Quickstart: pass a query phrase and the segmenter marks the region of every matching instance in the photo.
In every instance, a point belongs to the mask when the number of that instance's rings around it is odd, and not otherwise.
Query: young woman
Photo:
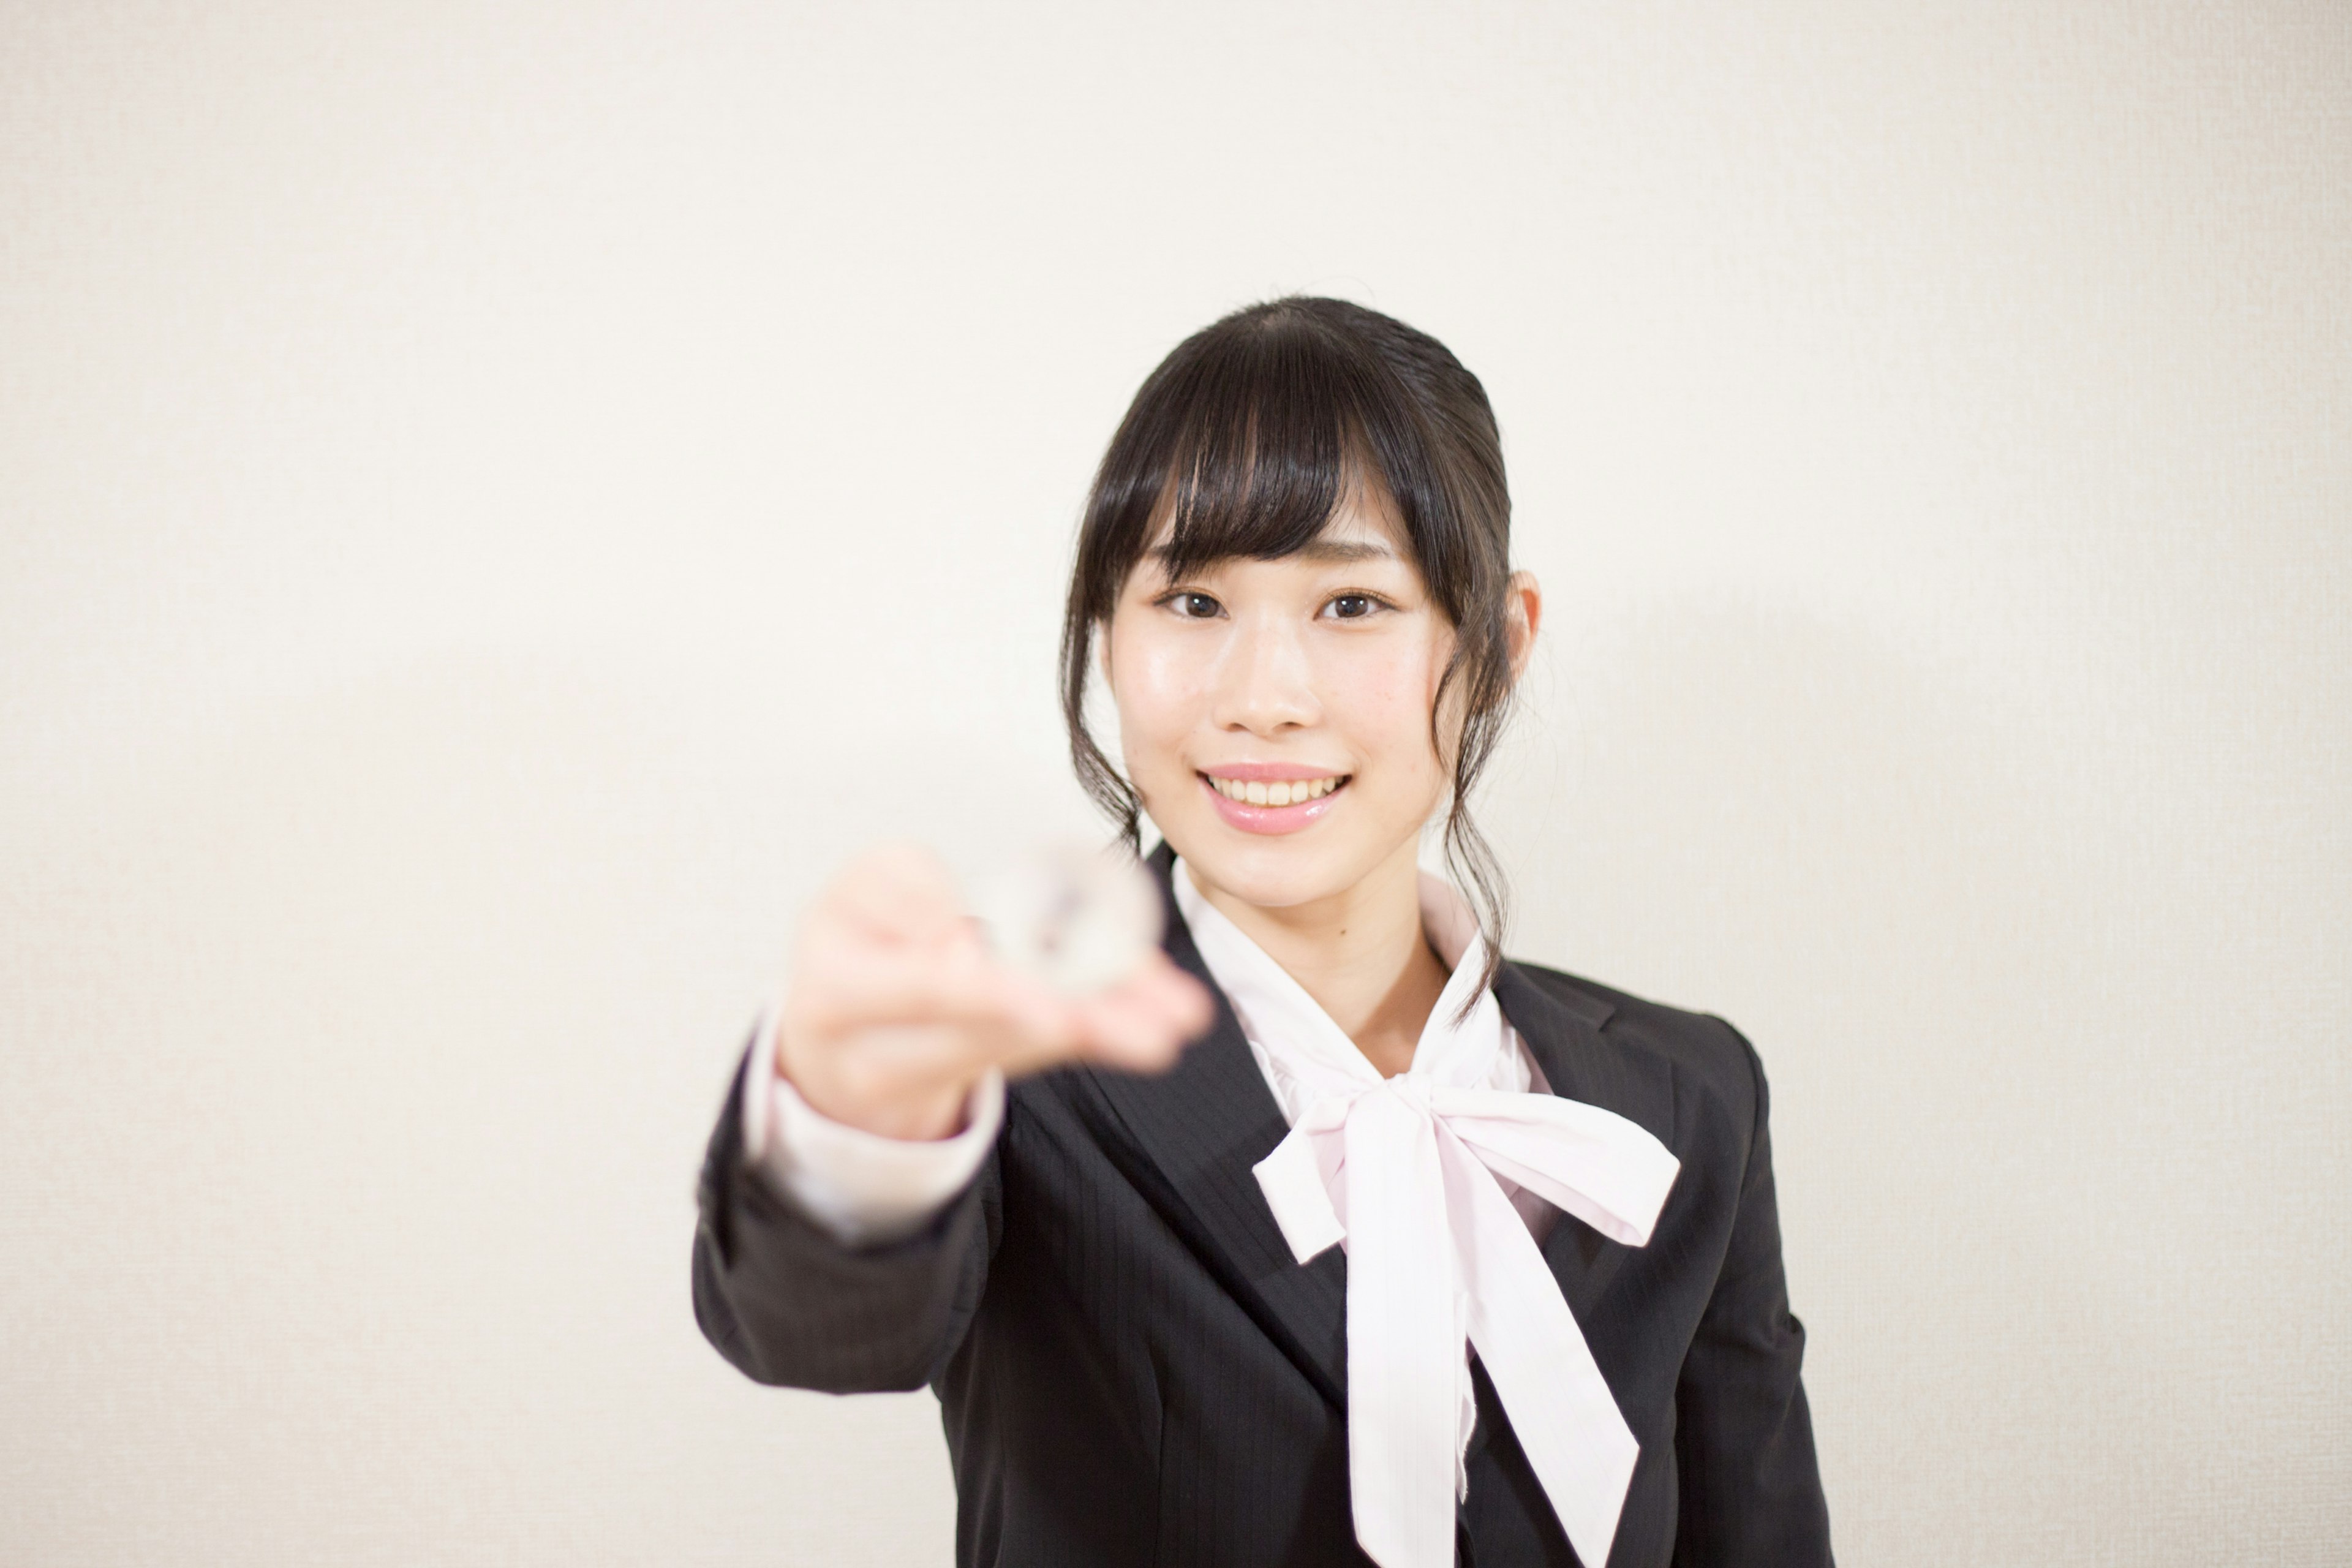
[[[932,1386],[940,1397],[960,1496],[960,1564],[1780,1564],[1828,1563],[1828,1526],[1800,1373],[1804,1335],[1785,1294],[1760,1063],[1730,1026],[1500,955],[1501,879],[1465,808],[1541,618],[1538,584],[1508,564],[1508,500],[1496,427],[1480,383],[1433,338],[1339,300],[1288,298],[1238,311],[1181,343],[1144,384],[1106,454],[1086,510],[1064,632],[1064,697],[1078,773],[1137,849],[1142,812],[1165,839],[1147,860],[1167,913],[1163,950],[1111,990],[1069,998],[993,960],[936,860],[910,846],[878,848],[844,869],[806,918],[782,1003],[758,1026],[705,1159],[692,1273],[698,1322],[724,1357],[759,1382],[845,1393]],[[1098,750],[1085,716],[1097,672],[1117,709],[1122,768]],[[1423,829],[1442,816],[1449,861],[1476,903],[1418,868]]]

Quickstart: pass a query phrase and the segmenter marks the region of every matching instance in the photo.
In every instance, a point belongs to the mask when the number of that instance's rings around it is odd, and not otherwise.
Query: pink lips
[[[1199,774],[1200,786],[1224,822],[1238,830],[1260,835],[1282,835],[1304,829],[1328,813],[1345,792],[1349,781],[1345,780],[1336,788],[1320,797],[1284,806],[1255,805],[1234,801],[1218,792],[1204,773]],[[1309,768],[1288,764],[1248,763],[1220,767],[1219,777],[1245,782],[1286,782],[1330,776],[1336,770]]]

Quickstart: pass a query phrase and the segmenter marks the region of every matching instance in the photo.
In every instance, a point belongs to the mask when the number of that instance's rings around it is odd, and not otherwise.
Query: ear
[[[1511,680],[1515,686],[1528,667],[1541,619],[1542,597],[1539,586],[1532,574],[1523,570],[1513,573],[1506,586],[1507,637]]]

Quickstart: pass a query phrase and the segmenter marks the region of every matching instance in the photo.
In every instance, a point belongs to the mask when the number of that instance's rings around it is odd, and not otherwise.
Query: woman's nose
[[[1221,728],[1244,730],[1260,736],[1314,724],[1321,718],[1307,652],[1295,630],[1283,625],[1244,620],[1236,629],[1221,665],[1213,698],[1213,721]]]

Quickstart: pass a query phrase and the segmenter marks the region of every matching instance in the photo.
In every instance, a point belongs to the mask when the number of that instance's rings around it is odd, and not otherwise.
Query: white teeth
[[[1318,799],[1335,790],[1347,775],[1334,775],[1314,780],[1246,783],[1211,776],[1210,783],[1221,795],[1238,803],[1280,807]]]

